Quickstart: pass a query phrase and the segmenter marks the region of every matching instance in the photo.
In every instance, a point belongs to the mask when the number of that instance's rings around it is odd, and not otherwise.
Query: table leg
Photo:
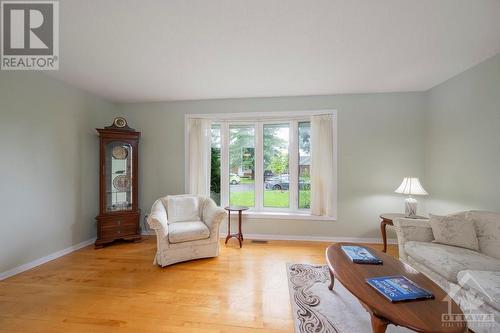
[[[230,232],[231,217],[231,213],[232,212],[228,211],[228,232],[225,242],[226,245],[227,243],[230,238],[231,233]]]
[[[372,313],[371,315],[371,319],[372,329],[373,333],[385,333],[386,329],[387,329],[388,323],[387,321],[381,318],[376,316]]]
[[[386,252],[387,250],[387,246],[386,229],[386,223],[384,219],[381,223],[381,232],[383,240],[383,246],[384,244],[383,252]]]
[[[329,290],[333,290],[335,279],[333,272],[332,273],[331,269],[329,269],[330,277],[331,281],[329,286],[328,287]]]
[[[240,246],[240,249],[242,246],[243,236],[241,228],[242,220],[242,211],[239,211],[238,215],[239,229],[238,238]]]

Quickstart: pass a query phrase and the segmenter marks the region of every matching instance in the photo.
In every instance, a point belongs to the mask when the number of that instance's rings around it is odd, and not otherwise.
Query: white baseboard
[[[330,242],[347,242],[360,243],[383,244],[382,239],[378,238],[366,238],[344,237],[337,237],[315,236],[308,236],[286,235],[260,234],[244,234],[244,239],[257,240],[278,240],[301,241]],[[397,239],[388,239],[387,242],[389,244],[397,244]],[[227,233],[221,233],[220,236],[222,237],[226,237]]]
[[[93,238],[72,246],[48,255],[30,262],[1,273],[0,274],[0,281],[30,269],[48,262],[80,249],[84,247],[94,243],[96,239]]]

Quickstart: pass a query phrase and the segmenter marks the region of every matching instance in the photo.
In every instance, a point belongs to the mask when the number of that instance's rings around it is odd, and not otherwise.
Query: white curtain
[[[211,134],[211,121],[208,119],[188,119],[188,124],[187,128],[188,132],[187,136],[188,140],[187,150],[188,192],[191,194],[206,196],[210,196],[210,156]]]
[[[335,194],[334,191],[334,164],[333,156],[334,150],[333,141],[334,137],[333,124],[333,115],[316,115],[311,117],[311,209],[311,214],[313,215],[334,217],[334,207]]]

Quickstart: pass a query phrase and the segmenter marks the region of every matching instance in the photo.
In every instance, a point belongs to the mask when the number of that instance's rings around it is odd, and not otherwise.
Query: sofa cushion
[[[200,201],[199,197],[191,195],[177,195],[173,196],[167,196],[167,212],[168,224],[172,223],[190,221],[197,221],[201,220],[200,215]]]
[[[500,260],[488,256],[468,249],[435,243],[410,241],[403,245],[408,256],[445,278],[449,281],[457,283],[457,278],[458,272],[465,270],[477,270],[500,271]]]
[[[177,243],[197,240],[209,238],[210,234],[208,227],[204,223],[200,221],[185,221],[181,223],[173,223],[168,226],[168,238],[170,243]]]
[[[430,223],[434,237],[434,242],[453,246],[457,246],[477,251],[479,251],[479,246],[476,234],[474,222],[468,219],[457,216],[439,216],[430,214]]]
[[[458,273],[458,284],[466,290],[479,297],[480,299],[494,308],[500,311],[500,272],[469,270],[465,270]]]
[[[480,252],[495,258],[500,259],[500,213],[480,211],[471,211],[467,213],[467,218],[474,222],[478,239]]]

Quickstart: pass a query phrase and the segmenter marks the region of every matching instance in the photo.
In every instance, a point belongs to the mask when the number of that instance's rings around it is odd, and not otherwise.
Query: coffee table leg
[[[330,276],[331,280],[330,285],[328,287],[329,290],[333,290],[335,278],[333,272],[329,269]]]
[[[239,234],[238,232],[238,237],[240,248],[242,247],[243,236],[241,228],[242,220],[242,213],[241,209],[238,213],[238,228]]]
[[[388,323],[387,321],[381,318],[376,316],[372,313],[371,315],[371,319],[372,329],[373,333],[385,333]]]
[[[229,210],[228,213],[228,234],[225,241],[225,244],[227,244],[228,240],[232,237],[229,235],[231,235],[230,231],[231,219],[231,214]]]

